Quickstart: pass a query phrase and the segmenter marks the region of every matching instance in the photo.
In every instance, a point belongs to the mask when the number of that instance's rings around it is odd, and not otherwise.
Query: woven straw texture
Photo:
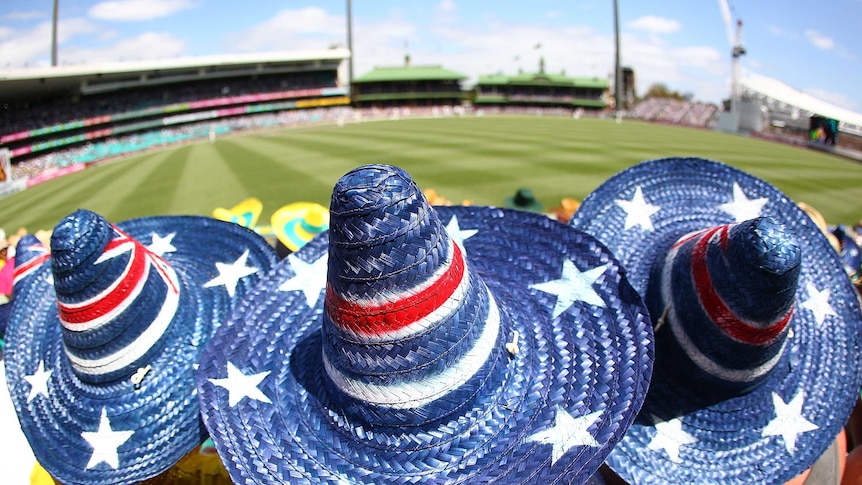
[[[156,346],[145,355],[145,362],[152,368],[137,387],[131,380],[131,372],[112,380],[83,378],[73,369],[65,347],[54,284],[58,277],[51,271],[56,262],[50,258],[16,280],[15,301],[8,334],[7,372],[8,384],[21,425],[39,461],[52,476],[63,483],[92,484],[134,483],[156,475],[167,469],[206,438],[206,431],[201,421],[194,380],[194,371],[198,357],[217,326],[252,287],[276,262],[274,250],[259,236],[240,226],[208,218],[191,216],[165,216],[131,220],[117,224],[118,228],[143,245],[149,245],[155,234],[164,237],[174,234],[169,247],[161,245],[162,259],[175,271],[179,285],[179,303],[169,325]],[[204,286],[220,274],[215,263],[233,263],[244,251],[248,251],[247,266],[258,267],[258,272],[239,279],[230,296],[225,286]],[[84,273],[61,278],[86,280],[98,277]],[[159,300],[141,301],[143,309],[160,306]],[[144,289],[139,299],[153,297]],[[38,253],[22,247],[22,254]],[[41,380],[35,377],[45,372],[51,373]],[[64,221],[74,220],[81,213],[75,213]],[[87,342],[75,342],[76,346],[84,348]],[[100,444],[96,451],[91,442]],[[79,241],[82,247],[90,241]]]
[[[382,191],[392,205],[377,215],[367,207],[382,203],[349,187],[335,186],[330,229],[282,262],[218,331],[206,349],[197,377],[205,423],[233,480],[238,483],[586,483],[630,425],[645,395],[652,366],[652,333],[643,303],[627,282],[619,264],[597,240],[543,216],[514,210],[476,207],[430,207],[413,182]],[[450,238],[463,254],[471,285],[444,324],[390,343],[373,342],[365,333],[334,329],[339,309],[324,310],[324,290],[340,295],[379,296],[388,291],[380,286],[386,279],[411,288],[415,275],[426,272],[452,256]],[[331,379],[332,366],[361,381],[410,386],[409,378],[444,373],[459,362],[445,360],[471,340],[492,300],[499,310],[499,334],[487,350],[488,358],[463,385],[420,405],[376,405],[348,396]],[[605,267],[589,286],[596,296],[562,301],[543,284],[560,278],[565,259],[581,270]],[[391,166],[363,167],[348,175],[358,177],[367,171],[382,171],[396,178],[407,176]],[[254,379],[245,386],[224,387],[232,371]],[[504,350],[517,330],[519,351],[513,355]],[[565,415],[582,426],[565,428]],[[322,261],[310,277],[306,268]],[[365,246],[350,243],[365,238]]]
[[[778,245],[777,258],[800,258],[792,316],[780,338],[785,339],[780,359],[754,390],[731,393],[680,384],[679,378],[693,369],[675,363],[681,351],[671,343],[669,324],[656,327],[656,360],[649,395],[634,425],[606,461],[628,483],[784,483],[812,465],[839,433],[854,406],[862,378],[862,366],[858,366],[862,319],[854,291],[834,250],[806,213],[771,184],[721,163],[696,158],[672,158],[643,162],[610,178],[585,199],[570,224],[599,238],[625,266],[633,286],[643,296],[655,291],[654,261],[663,260],[674,242],[689,233],[762,216],[774,220],[788,231],[786,236],[766,218],[758,222]],[[653,323],[662,322],[662,315],[652,314]],[[794,255],[793,244],[799,244],[799,255]],[[742,288],[753,281],[737,281]],[[757,309],[757,302],[747,302],[750,308]],[[776,295],[765,295],[764,304]]]

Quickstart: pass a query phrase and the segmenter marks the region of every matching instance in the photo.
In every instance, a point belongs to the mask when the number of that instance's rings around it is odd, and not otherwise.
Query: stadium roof
[[[352,83],[381,82],[420,81],[431,80],[439,81],[446,80],[462,80],[467,78],[467,76],[444,68],[440,66],[398,66],[396,67],[376,67],[371,71],[355,79]]]
[[[564,74],[543,73],[521,73],[512,76],[500,75],[501,74],[479,76],[477,85],[508,85],[512,84],[521,85],[541,85],[570,86],[586,88],[607,88],[609,85],[609,80],[600,78],[577,78],[569,77]]]
[[[862,128],[862,114],[840,107],[814,97],[773,78],[749,72],[740,79],[740,84],[745,88],[810,113],[834,119],[847,124]]]
[[[19,96],[31,96],[60,91],[67,91],[84,88],[97,82],[106,84],[113,80],[127,80],[133,77],[149,78],[150,84],[156,84],[155,78],[182,80],[181,76],[218,77],[220,72],[224,75],[273,71],[294,64],[328,62],[340,62],[350,57],[350,51],[344,48],[331,49],[205,56],[150,60],[138,60],[108,63],[38,67],[0,70],[0,97],[9,99]]]

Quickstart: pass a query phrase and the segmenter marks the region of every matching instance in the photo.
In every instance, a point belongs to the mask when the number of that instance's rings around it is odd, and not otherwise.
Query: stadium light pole
[[[620,61],[620,42],[619,25],[618,0],[614,0],[613,3],[615,42],[615,62],[614,85],[615,108],[618,113],[623,109],[622,81],[622,77]]]
[[[352,4],[351,0],[347,0],[347,39],[348,49],[350,54],[348,64],[348,79],[351,96],[352,99],[353,67],[353,56],[352,33]]]
[[[53,4],[52,27],[51,55],[51,63],[52,67],[56,67],[58,63],[57,54],[57,35],[58,13],[58,4],[59,0],[54,0]]]

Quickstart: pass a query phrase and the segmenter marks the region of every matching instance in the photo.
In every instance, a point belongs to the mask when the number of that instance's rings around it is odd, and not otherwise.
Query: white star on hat
[[[47,372],[44,368],[44,362],[40,361],[37,368],[33,374],[24,376],[24,378],[31,386],[30,392],[28,396],[27,403],[31,402],[34,398],[40,394],[48,398],[48,393],[47,384],[53,371],[49,370]]]
[[[562,273],[559,279],[531,285],[529,287],[557,296],[557,301],[553,313],[553,317],[557,317],[576,301],[583,301],[588,304],[600,307],[605,307],[605,303],[592,286],[606,270],[608,265],[602,266],[581,272],[570,259],[564,258],[562,265]]]
[[[270,371],[261,372],[256,374],[244,375],[233,363],[227,362],[227,378],[207,378],[211,383],[227,390],[228,394],[229,406],[233,407],[245,397],[267,403],[271,403],[270,399],[257,387],[262,381],[266,377],[270,374]]]
[[[154,232],[152,234],[152,243],[146,247],[149,250],[160,257],[169,252],[175,252],[176,248],[172,244],[172,240],[176,234],[175,232],[163,237]]]
[[[804,432],[815,430],[819,428],[817,425],[809,421],[802,416],[802,408],[804,401],[804,392],[800,391],[789,403],[785,403],[781,397],[776,393],[772,391],[772,398],[776,416],[767,425],[762,432],[762,436],[782,436],[787,452],[793,456],[795,449],[797,436]]]
[[[464,230],[460,229],[457,216],[453,215],[446,227],[446,230],[449,235],[458,245],[465,254],[466,250],[464,246],[464,241],[477,233],[478,229],[466,229]]]
[[[244,277],[255,273],[260,270],[254,266],[245,266],[249,255],[249,251],[247,248],[242,255],[232,264],[217,262],[215,264],[220,275],[209,281],[202,286],[207,287],[212,287],[221,285],[225,286],[229,296],[234,296],[236,286],[239,280]]]
[[[622,208],[626,213],[626,217],[624,229],[628,229],[639,225],[644,231],[653,231],[654,227],[651,221],[651,216],[660,210],[660,206],[653,205],[646,202],[641,187],[637,186],[631,200],[625,200],[621,199],[615,200],[616,205]]]
[[[805,309],[811,311],[814,315],[818,326],[822,325],[828,315],[836,316],[834,309],[830,306],[829,300],[831,292],[829,288],[819,291],[813,283],[808,282],[807,286],[808,298],[800,306]]]
[[[649,450],[664,450],[667,454],[670,460],[675,463],[680,463],[679,453],[682,446],[698,442],[699,440],[682,429],[682,422],[680,418],[675,418],[668,421],[660,421],[658,417],[652,416],[656,433],[647,446]]]
[[[529,436],[528,440],[552,445],[552,465],[574,446],[581,446],[598,447],[600,443],[586,430],[596,422],[603,411],[597,411],[574,419],[565,409],[557,406],[554,426]]]
[[[730,214],[735,218],[735,222],[740,222],[752,219],[760,216],[763,208],[768,201],[768,198],[749,199],[738,184],[734,181],[733,188],[733,201],[716,206],[721,210]]]
[[[120,431],[114,431],[107,416],[105,408],[101,412],[100,424],[98,430],[94,432],[81,432],[82,438],[88,442],[93,449],[92,455],[86,466],[87,470],[103,462],[114,469],[119,468],[118,448],[127,441],[134,434],[134,430]]]
[[[293,291],[298,290],[303,292],[309,307],[313,307],[316,303],[320,295],[321,291],[326,285],[327,264],[328,258],[326,252],[313,263],[307,263],[293,253],[287,258],[295,275],[283,283],[279,287],[279,291]]]

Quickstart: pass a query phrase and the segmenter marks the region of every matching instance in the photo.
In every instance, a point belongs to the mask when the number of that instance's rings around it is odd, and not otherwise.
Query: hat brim
[[[468,409],[459,409],[452,418],[408,427],[366,429],[345,421],[331,398],[321,354],[323,288],[314,286],[311,306],[303,291],[279,291],[279,287],[295,275],[292,265],[296,260],[309,264],[327,255],[328,231],[282,262],[217,332],[204,354],[197,378],[205,423],[233,480],[258,483],[343,480],[361,483],[393,483],[448,480],[470,482],[486,481],[583,483],[592,476],[634,419],[644,397],[651,372],[653,346],[651,328],[643,303],[626,281],[619,263],[594,238],[540,215],[505,209],[470,207],[434,207],[444,225],[456,217],[461,230],[478,230],[463,241],[468,268],[481,276],[501,310],[500,342],[518,331],[520,351],[506,363],[505,381],[473,399]],[[608,267],[592,287],[607,305],[604,309],[578,300],[554,319],[555,297],[529,286],[560,277],[562,258],[568,258],[579,268]],[[557,407],[577,416],[597,412],[601,415],[588,430],[599,446],[574,446],[566,459],[552,460],[552,446],[527,437],[553,427]],[[243,398],[232,404],[229,391],[209,380],[224,378],[229,363],[246,375],[262,375],[258,388],[266,400]]]
[[[316,203],[308,202],[296,202],[283,207],[274,212],[271,218],[271,227],[279,242],[291,251],[296,251],[303,246],[316,235],[302,229],[302,223],[303,219],[309,211],[317,209],[325,211],[326,208]]]
[[[50,260],[17,284],[13,310],[8,331],[7,374],[11,395],[23,429],[38,460],[53,477],[64,483],[129,483],[147,479],[164,471],[205,439],[206,431],[201,421],[194,381],[195,364],[213,331],[252,287],[276,262],[274,251],[259,235],[237,225],[198,216],[156,216],[117,223],[117,227],[144,245],[148,245],[153,233],[163,237],[176,232],[171,244],[177,249],[162,256],[175,270],[180,284],[180,302],[164,346],[156,352],[149,363],[152,369],[137,388],[129,379],[107,386],[93,386],[75,376],[64,350],[55,294],[50,281],[51,269]],[[107,410],[113,431],[133,430],[135,434],[118,448],[118,464],[116,468],[97,463],[87,469],[93,449],[81,435],[98,429],[103,408]],[[229,296],[224,286],[203,287],[206,283],[219,275],[215,262],[234,262],[246,250],[250,251],[246,265],[258,268],[258,273],[239,280],[233,296]],[[39,395],[29,400],[31,386],[23,377],[33,374],[41,362],[52,373],[47,382],[47,397]]]
[[[244,200],[230,209],[226,209],[220,207],[213,209],[212,216],[216,219],[228,222],[232,222],[248,228],[255,228],[260,215],[262,211],[263,205],[259,199],[253,197]]]
[[[734,184],[738,184],[748,199],[768,199],[759,215],[772,217],[793,232],[802,246],[802,264],[796,298],[799,303],[807,298],[809,284],[830,292],[829,302],[836,314],[819,326],[813,313],[797,304],[790,323],[787,348],[768,379],[749,394],[713,403],[661,373],[662,339],[657,334],[656,364],[649,395],[636,422],[608,458],[607,464],[629,483],[784,483],[812,465],[840,432],[855,403],[862,378],[857,359],[862,342],[860,310],[849,281],[833,249],[808,215],[784,194],[765,181],[722,163],[696,158],[672,158],[644,162],[618,173],[587,196],[570,224],[599,238],[626,267],[631,283],[640,294],[645,296],[653,260],[663,257],[678,238],[690,232],[739,221],[717,206],[733,201]],[[792,455],[781,436],[764,436],[762,430],[774,417],[773,392],[786,402],[804,393],[803,417],[818,427],[799,435]],[[681,417],[684,431],[699,441],[681,447],[678,462],[673,462],[662,449],[650,450],[648,445],[656,434],[654,419],[665,420]],[[652,232],[637,225],[626,229],[626,213],[616,200],[631,200],[639,187],[647,203],[661,208],[651,216]]]

